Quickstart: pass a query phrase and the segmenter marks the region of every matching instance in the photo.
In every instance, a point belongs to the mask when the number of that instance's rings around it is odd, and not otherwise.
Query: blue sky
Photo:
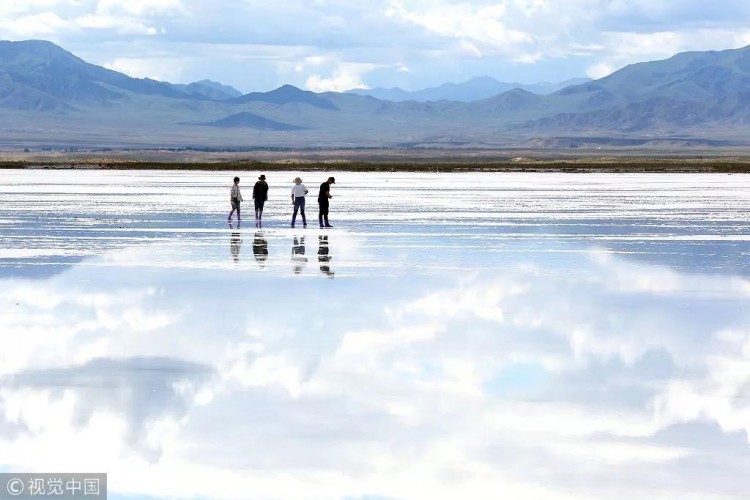
[[[34,38],[52,40],[87,60],[138,77],[148,77],[182,83],[208,78],[230,84],[243,91],[269,90],[287,82],[314,91],[341,90],[358,87],[397,86],[411,90],[482,75],[518,82],[559,81],[579,76],[601,77],[632,62],[664,58],[685,50],[717,50],[750,45],[750,4],[745,0],[721,0],[721,7],[698,0],[363,0],[211,0],[20,0],[0,3],[0,38],[14,40]]]

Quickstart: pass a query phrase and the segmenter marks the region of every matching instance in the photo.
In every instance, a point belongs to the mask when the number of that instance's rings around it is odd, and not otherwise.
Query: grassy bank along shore
[[[529,161],[517,160],[495,161],[477,161],[438,159],[411,161],[331,161],[299,160],[277,161],[238,160],[228,161],[144,161],[125,159],[81,158],[40,161],[28,160],[0,161],[0,169],[90,169],[113,170],[170,170],[193,171],[261,171],[265,172],[282,171],[341,171],[364,172],[408,171],[421,172],[602,172],[623,173],[627,172],[714,173],[750,173],[750,159],[694,159],[653,159],[621,158],[609,160],[551,160]]]

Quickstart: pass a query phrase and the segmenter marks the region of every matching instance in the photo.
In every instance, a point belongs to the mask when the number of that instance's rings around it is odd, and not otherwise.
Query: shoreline
[[[726,151],[721,154],[705,151],[694,151],[690,154],[672,152],[658,155],[647,151],[632,152],[604,151],[594,154],[578,151],[506,150],[359,150],[322,149],[289,151],[263,150],[251,152],[218,152],[155,150],[65,151],[25,152],[0,152],[0,169],[152,170],[202,171],[318,171],[381,172],[395,171],[418,172],[609,172],[613,173],[636,172],[709,173],[750,173],[750,154],[742,151]]]
[[[433,172],[442,173],[477,172],[518,173],[522,172],[607,173],[750,173],[750,160],[685,159],[620,159],[608,161],[577,160],[529,161],[468,161],[464,159],[449,160],[441,159],[425,159],[417,161],[319,161],[291,160],[271,162],[252,160],[217,161],[145,161],[121,159],[83,158],[52,161],[21,160],[17,161],[0,161],[0,170],[95,170],[220,171],[314,171],[375,172]]]

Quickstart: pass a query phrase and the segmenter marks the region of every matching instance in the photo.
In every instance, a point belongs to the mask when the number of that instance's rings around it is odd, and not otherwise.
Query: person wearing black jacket
[[[329,177],[326,182],[321,184],[318,197],[319,209],[319,223],[321,228],[325,227],[329,228],[332,227],[329,222],[328,216],[329,212],[329,199],[333,197],[330,193],[330,185],[335,183],[335,177]]]
[[[263,269],[268,258],[268,242],[264,235],[262,231],[257,231],[252,244],[253,248],[253,254],[261,269]]]
[[[257,221],[261,221],[264,205],[268,198],[268,193],[269,187],[265,179],[266,179],[265,175],[260,175],[259,180],[255,184],[253,190],[253,195],[255,210],[255,217]]]
[[[330,254],[328,235],[319,234],[319,240],[318,259],[320,267],[321,272],[327,276],[333,278],[335,273],[330,266],[330,261],[332,260],[332,256]]]
[[[253,199],[255,202],[255,220],[260,221],[263,217],[263,206],[268,200],[268,184],[266,181],[266,176],[262,174],[261,175],[253,188]]]

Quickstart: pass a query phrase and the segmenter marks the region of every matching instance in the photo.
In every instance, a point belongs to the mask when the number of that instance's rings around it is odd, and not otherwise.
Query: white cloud
[[[361,89],[369,87],[363,81],[363,75],[372,70],[375,66],[370,64],[352,63],[341,63],[335,68],[330,76],[326,77],[316,74],[310,75],[305,82],[305,87],[314,92],[322,92],[331,91],[340,92],[352,89]]]
[[[337,353],[338,356],[364,355],[378,357],[385,352],[402,348],[414,343],[432,341],[444,329],[438,324],[426,324],[415,327],[399,328],[395,330],[375,331],[366,331],[348,332],[344,337]]]
[[[4,32],[13,37],[28,38],[43,36],[54,36],[70,30],[74,28],[71,23],[62,18],[53,11],[43,12],[44,13],[35,14],[14,18],[4,22],[2,28],[0,28],[0,33]]]
[[[156,35],[159,31],[154,27],[137,20],[129,18],[122,18],[109,15],[95,14],[88,14],[77,18],[73,21],[75,25],[83,29],[109,30],[113,33],[135,35]]]
[[[543,0],[508,0],[500,3],[455,1],[428,2],[417,0],[390,0],[386,12],[388,17],[424,28],[428,32],[455,40],[458,53],[477,58],[501,58],[509,62],[532,64],[558,58],[598,56],[599,60],[590,63],[588,73],[600,77],[633,62],[668,57],[682,51],[734,48],[750,43],[750,36],[746,28],[727,29],[703,19],[695,8],[691,10],[689,21],[678,16],[686,9],[675,2],[606,2],[602,0],[574,0],[562,6]],[[670,26],[670,30],[645,30],[640,26],[631,29],[641,19],[657,27]],[[744,9],[745,13],[750,17],[750,9]]]
[[[604,62],[600,62],[591,66],[587,71],[587,77],[594,79],[599,79],[607,76],[614,72],[616,68],[609,64]]]
[[[155,35],[165,30],[160,26],[165,19],[188,14],[188,12],[180,0],[97,0],[94,11],[75,18],[73,22],[82,29],[109,30],[114,33],[129,35]]]
[[[483,48],[494,53],[510,54],[532,42],[532,36],[528,33],[509,28],[506,23],[506,3],[474,6],[468,3],[442,3],[436,6],[420,4],[417,8],[410,8],[399,0],[390,0],[386,12],[387,16],[420,26],[433,33],[443,36],[458,39],[465,47],[472,47],[471,51],[478,57],[482,57],[484,53]]]
[[[181,0],[98,0],[96,7],[96,12],[103,15],[112,15],[123,14],[138,17],[148,17],[155,16],[185,14],[187,11]]]
[[[272,4],[255,0],[218,2],[214,5],[200,0],[30,0],[0,3],[0,37],[14,39],[47,38],[95,61],[111,60],[115,50],[120,58],[133,51],[132,40],[138,41],[138,50],[191,59],[183,74],[226,80],[242,78],[241,88],[267,89],[286,83],[324,90],[400,85],[414,89],[485,74],[512,81],[554,81],[577,76],[606,74],[605,68],[619,69],[627,64],[670,56],[679,51],[733,48],[750,44],[750,5],[740,0],[728,0],[717,10],[695,0],[652,2],[637,0],[571,0],[563,3],[546,0],[387,0],[288,2]],[[237,59],[229,51],[241,47],[243,62],[258,69],[235,78]],[[304,58],[323,55],[329,62],[314,71],[292,70],[305,66]],[[375,66],[379,71],[357,71],[336,67],[340,60]],[[279,62],[268,63],[268,50],[277,50]],[[199,46],[211,62],[192,57]],[[175,81],[175,77],[162,70],[161,75]]]
[[[79,4],[80,0],[20,0],[18,1],[8,1],[0,3],[0,18],[6,16],[42,11],[49,12],[56,7],[74,6]]]
[[[106,68],[123,73],[129,76],[137,78],[149,78],[162,81],[179,81],[185,66],[184,60],[175,59],[166,59],[156,58],[152,59],[142,58],[118,58],[102,64]]]
[[[64,41],[66,36],[85,38],[87,32],[96,31],[99,35],[107,33],[111,36],[128,35],[152,36],[163,32],[163,24],[166,19],[190,15],[180,0],[68,0],[35,0],[27,2],[9,2],[0,8],[0,37],[4,34],[15,39],[44,36],[50,39]]]
[[[524,64],[533,64],[543,59],[545,55],[538,53],[529,53],[523,54],[519,56],[510,58],[512,62]]]
[[[504,314],[501,303],[510,297],[520,295],[528,291],[528,287],[518,286],[497,285],[497,286],[478,287],[474,286],[468,288],[448,291],[438,291],[427,295],[414,302],[406,304],[395,310],[386,310],[387,314],[394,318],[400,318],[409,313],[419,313],[439,317],[443,319],[452,319],[456,317],[469,316],[499,323],[504,321]]]
[[[744,29],[733,30],[717,29],[688,29],[684,31],[676,31],[645,33],[633,33],[621,32],[605,33],[600,36],[604,46],[597,50],[599,61],[589,66],[587,70],[587,76],[594,78],[601,78],[629,64],[641,62],[668,58],[678,53],[689,51],[722,50],[730,48],[738,48],[750,44],[750,30]]]

